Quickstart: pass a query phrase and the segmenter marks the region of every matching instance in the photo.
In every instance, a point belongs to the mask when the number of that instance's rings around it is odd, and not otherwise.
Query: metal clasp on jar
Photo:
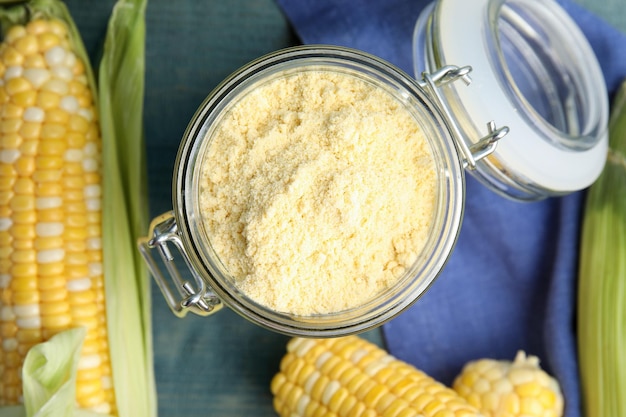
[[[207,316],[221,309],[223,303],[209,288],[203,278],[197,274],[182,244],[173,212],[169,212],[156,217],[151,223],[148,237],[139,239],[138,244],[140,251],[171,310],[177,317],[184,317],[190,311],[201,316]],[[179,251],[193,277],[194,286],[190,281],[183,279],[175,263],[175,259],[168,244],[173,244]],[[152,253],[155,249],[159,255],[169,275],[169,280]],[[177,291],[173,292],[169,282],[173,283]]]
[[[417,82],[423,88],[436,103],[446,119],[453,133],[454,138],[461,155],[463,167],[472,170],[476,168],[476,163],[495,151],[498,141],[508,134],[509,128],[505,126],[497,128],[494,120],[487,122],[487,134],[474,143],[470,147],[464,137],[457,124],[439,88],[448,83],[461,80],[468,86],[471,82],[469,74],[472,70],[471,66],[458,67],[458,66],[449,65],[441,68],[431,74],[426,72],[422,73],[422,80]]]

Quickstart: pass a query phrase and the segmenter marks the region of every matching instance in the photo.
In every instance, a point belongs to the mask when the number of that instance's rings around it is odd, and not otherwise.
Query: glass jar
[[[467,24],[481,22],[490,28],[475,45],[487,45],[483,54],[464,56],[462,62],[479,63],[471,75],[478,83],[478,93],[465,95],[477,82],[467,85],[472,67],[460,67],[447,62],[447,37],[441,31],[457,33],[452,39],[462,38],[459,27],[446,27],[447,22],[448,5],[456,3],[460,10],[473,9],[460,0],[442,0],[427,9],[418,21],[416,29],[416,54],[426,57],[425,70],[418,81],[383,60],[363,52],[341,47],[325,46],[303,46],[275,52],[252,62],[233,74],[216,88],[201,105],[189,124],[179,148],[173,180],[173,210],[154,219],[147,237],[140,239],[139,247],[172,311],[181,318],[189,311],[201,315],[210,315],[225,305],[254,323],[283,334],[312,337],[334,337],[368,330],[389,320],[414,303],[429,287],[441,271],[452,251],[461,226],[465,197],[465,170],[472,172],[490,187],[512,198],[527,200],[565,193],[586,186],[599,171],[602,148],[606,149],[605,125],[607,109],[601,104],[607,94],[596,85],[602,76],[586,82],[584,75],[598,76],[598,70],[592,54],[585,61],[568,63],[568,72],[555,75],[575,77],[575,107],[571,109],[580,120],[567,120],[566,125],[559,125],[539,108],[533,98],[521,95],[517,73],[508,69],[509,47],[504,52],[499,40],[516,38],[518,32],[500,28],[513,22],[515,28],[526,27],[517,21],[528,3],[536,9],[545,3],[514,0],[511,4],[485,0],[484,5]],[[410,113],[425,134],[431,149],[437,174],[435,209],[425,246],[411,267],[406,270],[396,283],[362,305],[335,313],[304,315],[275,311],[255,302],[237,287],[211,245],[211,237],[203,227],[200,211],[200,168],[214,132],[221,119],[241,97],[270,81],[295,72],[312,70],[332,72],[357,77],[386,92]],[[573,159],[578,169],[588,173],[587,181],[545,179],[544,183],[506,158],[521,148],[499,152],[505,143],[516,138],[512,129],[495,123],[509,124],[512,113],[529,125],[523,132],[536,138],[525,138],[523,159],[550,146],[565,154],[594,154],[598,160]],[[498,76],[487,87],[475,70],[486,71],[485,67]],[[562,12],[550,5],[539,14],[554,12],[563,20]],[[599,106],[591,116],[583,110],[586,105]],[[503,104],[506,99],[510,111],[490,110]],[[539,66],[531,65],[535,75],[539,78]],[[189,270],[189,274],[180,274],[181,265]],[[573,130],[576,126],[583,135],[576,137]],[[591,117],[599,118],[592,129]],[[552,171],[549,166],[543,170],[546,175]],[[573,119],[575,115],[568,113],[562,116]],[[554,23],[549,19],[537,23]],[[538,81],[529,76],[525,81]]]

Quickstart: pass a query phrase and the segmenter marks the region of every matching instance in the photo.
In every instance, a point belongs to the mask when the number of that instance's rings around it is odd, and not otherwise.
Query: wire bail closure
[[[440,88],[446,84],[460,80],[468,86],[471,82],[471,78],[469,74],[472,70],[472,66],[466,66],[460,67],[453,65],[449,65],[441,68],[432,73],[422,72],[422,80],[417,82],[436,102],[438,108],[442,111],[443,115],[452,131],[454,140],[461,154],[463,168],[474,170],[478,161],[486,157],[495,151],[499,140],[509,133],[509,128],[505,126],[497,128],[494,120],[487,122],[487,135],[486,135],[470,146],[454,120],[455,120],[446,102],[441,93]]]
[[[184,317],[189,311],[200,316],[207,316],[220,310],[224,304],[209,288],[203,278],[197,274],[182,244],[174,215],[171,211],[156,217],[151,223],[148,236],[138,240],[138,247],[164,297],[173,313],[178,317]],[[184,279],[175,264],[175,259],[169,247],[170,242],[178,249],[193,277],[194,285],[189,281]],[[167,279],[156,259],[152,255],[153,250],[157,251],[171,279]],[[176,295],[172,290],[169,281],[173,283],[177,291]]]

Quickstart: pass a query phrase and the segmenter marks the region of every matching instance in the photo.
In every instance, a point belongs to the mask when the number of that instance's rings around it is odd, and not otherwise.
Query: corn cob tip
[[[470,403],[479,409],[487,417],[519,416],[558,417],[563,416],[564,400],[558,382],[544,371],[539,365],[539,358],[519,350],[513,361],[486,359],[472,361],[466,364],[453,383],[453,389]]]

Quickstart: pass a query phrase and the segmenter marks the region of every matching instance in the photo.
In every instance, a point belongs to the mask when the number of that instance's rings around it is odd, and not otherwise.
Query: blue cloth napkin
[[[581,416],[575,332],[576,281],[580,224],[584,196],[582,192],[534,203],[516,203],[495,195],[468,175],[467,184],[466,213],[457,245],[447,266],[430,290],[408,310],[382,327],[387,347],[396,356],[417,366],[444,383],[450,384],[466,361],[483,357],[513,359],[519,348],[539,357],[543,366],[559,380],[566,399],[566,417]],[[412,74],[412,35],[416,19],[428,2],[423,0],[369,0],[354,2],[343,0],[277,0],[303,43],[335,44],[356,48],[378,55]],[[581,27],[599,58],[608,88],[612,94],[626,74],[626,36],[576,4],[563,0],[559,2]]]

